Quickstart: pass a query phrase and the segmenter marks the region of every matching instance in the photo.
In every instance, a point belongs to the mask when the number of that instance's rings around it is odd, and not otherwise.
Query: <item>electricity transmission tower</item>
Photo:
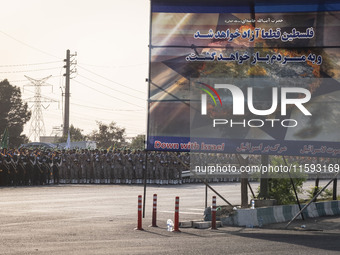
[[[57,102],[56,100],[46,97],[42,96],[41,93],[41,87],[46,86],[52,86],[45,83],[47,79],[49,79],[52,75],[46,77],[39,80],[38,79],[34,79],[25,75],[25,77],[32,83],[29,85],[24,85],[27,86],[34,86],[35,90],[35,94],[34,97],[29,98],[24,101],[33,103],[31,121],[29,133],[29,137],[30,139],[32,136],[32,141],[36,142],[39,140],[40,136],[45,135],[45,128],[42,111],[42,108],[46,109],[50,106],[44,107],[42,103]]]

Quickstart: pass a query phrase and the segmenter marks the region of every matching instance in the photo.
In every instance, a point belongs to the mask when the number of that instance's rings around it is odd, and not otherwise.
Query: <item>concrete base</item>
[[[274,223],[287,222],[291,220],[299,211],[298,205],[282,205],[278,206],[266,207],[251,209],[238,209],[234,214],[227,217],[221,219],[223,225],[246,226],[259,227],[270,224]],[[329,201],[325,202],[321,202],[313,203],[308,207],[304,210],[303,214],[305,218],[314,218],[323,216],[327,216],[340,215],[340,201]],[[301,215],[296,219],[302,219]]]
[[[255,201],[255,206],[256,208],[261,207],[265,207],[272,206],[276,205],[277,201],[274,199],[268,199],[264,200],[257,199],[253,200]]]
[[[205,221],[201,222],[193,222],[193,226],[194,228],[203,229],[207,229],[211,227],[211,221]],[[217,228],[222,226],[222,222],[220,221],[216,221],[216,226]]]
[[[193,221],[182,221],[184,222],[179,222],[179,227],[182,228],[192,228],[193,224]]]

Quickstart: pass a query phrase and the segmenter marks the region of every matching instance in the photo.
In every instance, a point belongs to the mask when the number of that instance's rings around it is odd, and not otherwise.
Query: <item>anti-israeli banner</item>
[[[317,157],[340,157],[340,32],[340,1],[241,1],[171,1],[151,0],[151,22],[150,53],[148,150],[214,152],[252,154],[294,155]]]

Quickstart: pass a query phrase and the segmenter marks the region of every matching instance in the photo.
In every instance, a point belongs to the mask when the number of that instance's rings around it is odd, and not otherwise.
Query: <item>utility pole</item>
[[[65,70],[66,68],[66,73],[64,74],[65,78],[65,94],[64,92],[65,99],[64,116],[63,135],[64,137],[68,135],[69,126],[70,106],[70,84],[71,74],[76,72],[76,69],[71,69],[72,67],[71,66],[75,67],[76,63],[75,59],[70,60],[72,59],[70,58],[77,56],[77,53],[73,54],[74,55],[70,54],[69,48],[66,52],[66,59],[63,60],[67,63],[64,66]]]

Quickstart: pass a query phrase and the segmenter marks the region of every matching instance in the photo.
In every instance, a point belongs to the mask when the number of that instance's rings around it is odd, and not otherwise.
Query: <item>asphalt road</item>
[[[340,217],[330,217],[310,220],[309,222],[295,222],[288,230],[284,230],[282,224],[278,224],[259,229],[254,229],[235,227],[225,227],[215,230],[181,229],[181,233],[166,232],[166,219],[173,219],[175,196],[180,196],[180,220],[202,219],[205,201],[204,199],[205,189],[203,184],[188,184],[179,186],[149,186],[147,190],[146,205],[146,216],[143,220],[144,231],[133,230],[137,225],[137,196],[144,193],[142,185],[57,185],[53,186],[0,188],[0,254],[137,254],[279,254],[340,254]],[[233,204],[239,204],[240,183],[225,183],[212,185]],[[147,227],[151,224],[152,197],[154,193],[158,193],[158,228]],[[305,229],[300,229],[301,224],[307,224]],[[214,193],[209,192],[210,199]],[[252,182],[254,189],[257,184]]]

